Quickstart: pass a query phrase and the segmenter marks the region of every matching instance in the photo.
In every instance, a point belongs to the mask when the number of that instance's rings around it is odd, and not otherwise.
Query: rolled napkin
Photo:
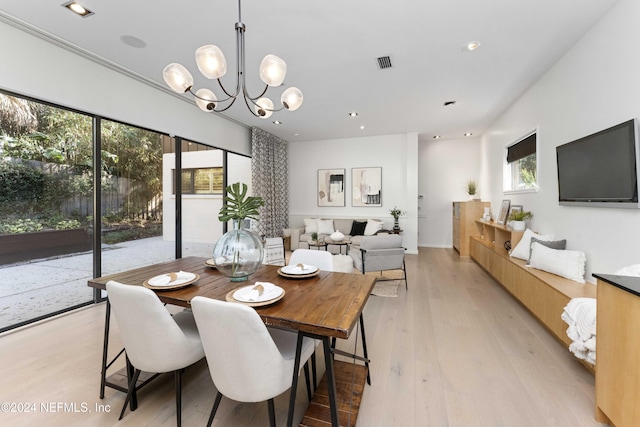
[[[169,273],[163,275],[157,276],[149,280],[150,285],[159,287],[162,286],[167,286],[174,282],[188,280],[193,277],[193,273],[186,272],[180,271],[176,273],[175,272]]]
[[[265,301],[274,298],[280,295],[281,289],[275,285],[269,282],[256,282],[255,284],[245,296],[246,299],[250,301]]]

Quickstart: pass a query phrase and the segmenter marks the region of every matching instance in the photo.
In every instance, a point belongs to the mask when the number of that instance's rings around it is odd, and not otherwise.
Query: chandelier
[[[290,87],[281,94],[281,107],[276,109],[272,100],[264,96],[270,86],[275,87],[281,86],[286,76],[287,68],[285,61],[271,53],[264,57],[259,68],[259,75],[265,86],[261,93],[254,97],[249,95],[246,87],[245,76],[245,26],[241,21],[241,0],[238,0],[238,21],[235,25],[236,37],[236,68],[237,72],[235,89],[231,92],[224,87],[220,79],[227,73],[227,62],[221,50],[216,45],[206,45],[196,49],[195,58],[199,70],[207,78],[217,80],[225,98],[219,100],[212,91],[206,88],[201,88],[193,92],[194,78],[186,67],[178,63],[172,63],[166,66],[163,71],[163,77],[168,86],[176,92],[181,93],[190,92],[195,98],[195,102],[200,109],[206,112],[223,112],[230,108],[241,94],[249,111],[255,116],[265,119],[269,117],[275,112],[285,109],[293,111],[299,108],[303,101],[303,94],[297,87]]]

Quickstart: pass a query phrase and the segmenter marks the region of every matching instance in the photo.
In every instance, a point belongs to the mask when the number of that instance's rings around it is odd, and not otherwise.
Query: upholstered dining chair
[[[292,254],[288,265],[294,265],[301,263],[315,266],[324,271],[334,271],[334,255],[327,251],[303,249],[296,249]],[[367,348],[363,314],[361,312],[359,324],[362,336],[363,359],[355,355],[335,350],[335,339],[332,340],[332,345],[334,348],[334,352],[349,357],[363,360],[365,364],[369,369],[369,362]],[[314,356],[312,359],[312,365],[315,387],[316,381],[316,361]],[[371,377],[368,369],[367,374],[367,381],[370,386],[371,383]]]
[[[106,286],[109,301],[123,341],[128,360],[135,369],[134,374],[128,386],[128,392],[119,419],[123,417],[141,371],[156,373],[174,372],[175,382],[177,426],[181,426],[181,374],[185,368],[204,358],[204,351],[192,312],[187,311],[179,312],[172,316],[153,291],[144,287],[124,284],[109,280]]]
[[[192,310],[200,333],[212,379],[218,391],[214,403],[207,426],[211,426],[221,400],[222,396],[241,402],[268,402],[270,425],[275,427],[275,415],[274,398],[291,387],[292,382],[298,335],[293,332],[266,327],[254,308],[238,303],[227,302],[198,296],[191,301]],[[300,366],[306,363],[315,350],[314,339],[304,338],[302,342]]]
[[[359,248],[351,250],[349,255],[353,258],[355,267],[364,274],[371,271],[402,270],[406,289],[408,289],[405,260],[405,248],[402,247],[402,236],[394,234],[385,235],[367,236],[362,238]]]
[[[328,251],[304,249],[295,249],[292,253],[290,258],[289,265],[295,265],[299,263],[306,264],[318,267],[318,269],[325,271],[334,271],[333,259],[333,255]]]

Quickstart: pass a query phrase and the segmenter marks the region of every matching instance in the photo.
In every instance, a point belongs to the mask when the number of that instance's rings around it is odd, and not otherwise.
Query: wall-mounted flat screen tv
[[[636,118],[628,121],[557,147],[556,146],[558,178],[559,200],[560,205],[577,206],[638,208],[638,171],[639,159],[638,138]]]

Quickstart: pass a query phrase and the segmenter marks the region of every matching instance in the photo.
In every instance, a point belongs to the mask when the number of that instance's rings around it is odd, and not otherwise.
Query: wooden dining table
[[[147,279],[163,274],[182,271],[198,274],[200,278],[194,283],[179,289],[160,291],[155,291],[162,302],[189,308],[191,300],[197,295],[224,301],[236,289],[259,282],[269,282],[281,287],[285,292],[284,297],[275,303],[254,308],[267,326],[287,329],[298,333],[298,347],[306,336],[322,340],[332,426],[339,426],[335,376],[331,340],[336,338],[347,339],[355,327],[375,283],[375,277],[359,274],[322,271],[312,277],[298,278],[286,277],[280,274],[278,266],[264,265],[245,282],[233,282],[215,269],[205,265],[206,257],[187,257],[92,279],[87,282],[90,287],[105,290],[107,281],[112,280],[127,284],[141,286]],[[107,379],[107,370],[111,364],[107,359],[110,316],[110,305],[107,299],[102,364],[100,398],[104,397],[105,386],[113,386]],[[300,353],[298,348],[294,373],[287,426],[292,426]]]

